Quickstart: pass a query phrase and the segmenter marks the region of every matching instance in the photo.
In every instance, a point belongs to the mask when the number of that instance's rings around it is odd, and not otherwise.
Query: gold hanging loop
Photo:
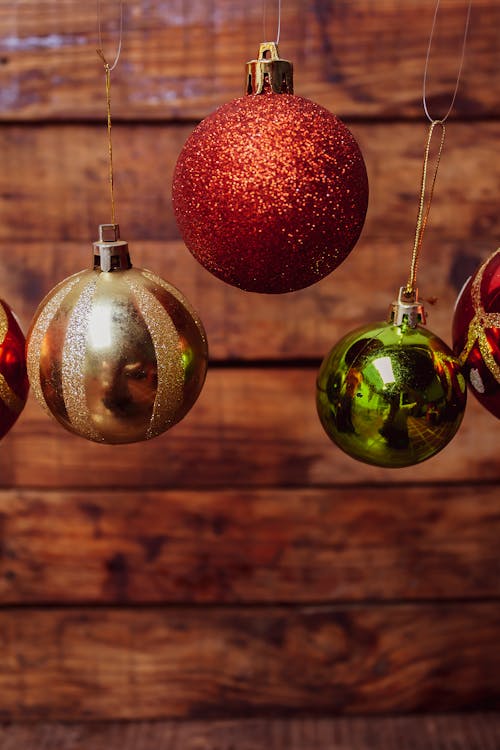
[[[108,176],[110,192],[111,208],[111,223],[116,225],[116,217],[114,193],[113,149],[112,144],[111,92],[111,72],[116,68],[121,54],[123,34],[123,0],[119,2],[120,11],[119,32],[119,37],[117,51],[113,63],[110,65],[107,60],[103,50],[101,24],[101,17],[100,0],[97,0],[98,34],[99,47],[96,51],[103,63],[105,72],[106,107],[107,113],[108,153],[108,164],[109,162]]]
[[[434,15],[428,44],[424,69],[422,98],[424,112],[430,123],[423,164],[420,194],[419,208],[417,218],[414,244],[409,275],[403,294],[407,302],[417,302],[417,293],[416,278],[419,259],[424,235],[432,202],[437,175],[445,139],[445,122],[453,109],[461,77],[465,56],[466,45],[471,15],[472,0],[468,0],[459,64],[454,88],[447,111],[441,118],[433,118],[430,113],[427,102],[427,82],[432,46],[440,5],[440,0],[436,0]],[[431,144],[434,132],[438,126],[441,130],[441,136],[427,202],[425,204]]]
[[[445,126],[443,121],[434,119],[431,123],[426,144],[424,158],[422,173],[419,207],[417,218],[415,237],[411,263],[409,275],[405,290],[405,295],[409,298],[415,297],[416,293],[416,280],[418,264],[423,238],[429,215],[445,138]],[[441,129],[441,137],[439,145],[427,202],[427,206],[425,203],[427,184],[430,151],[434,129],[439,126]]]

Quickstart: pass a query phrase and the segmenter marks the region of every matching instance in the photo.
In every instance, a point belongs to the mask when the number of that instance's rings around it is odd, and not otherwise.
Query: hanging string
[[[97,0],[98,38],[99,47],[96,51],[104,65],[105,75],[106,104],[107,114],[108,150],[108,160],[109,164],[108,175],[111,205],[111,223],[115,225],[116,219],[114,189],[113,154],[112,141],[111,97],[111,72],[116,68],[121,54],[123,34],[123,0],[119,0],[119,38],[117,50],[113,63],[110,65],[105,56],[103,49],[101,25],[101,13],[100,0]]]
[[[281,0],[278,0],[277,5],[277,30],[276,35],[275,44],[278,45],[280,40],[281,24]],[[267,8],[267,0],[263,0],[263,28],[264,40],[267,41],[268,40],[267,31],[266,14]]]
[[[449,107],[445,115],[438,119],[443,123],[447,120],[453,108],[457,94],[462,72],[465,56],[466,46],[471,14],[472,0],[469,0],[468,4],[463,37],[460,61],[454,90]],[[437,22],[437,18],[440,6],[440,0],[437,0],[429,39],[425,63],[423,81],[423,94],[422,98],[424,111],[428,119],[431,123],[439,118],[431,117],[427,103],[427,80],[432,44],[435,30]]]
[[[423,238],[429,215],[445,138],[445,128],[444,121],[438,120],[433,120],[430,126],[424,156],[421,183],[420,197],[415,236],[410,271],[405,291],[407,296],[413,298],[416,293],[416,279],[419,257],[422,244]],[[431,144],[434,131],[438,125],[441,129],[441,136],[428,199],[426,207],[425,205],[425,198],[427,182],[429,159]]]
[[[436,5],[428,45],[424,69],[423,84],[423,106],[424,112],[430,123],[429,131],[425,148],[421,182],[420,196],[414,243],[409,275],[405,290],[406,297],[414,299],[417,291],[416,282],[418,264],[424,235],[430,212],[440,162],[444,145],[445,135],[445,122],[448,118],[453,108],[457,94],[462,72],[465,56],[466,45],[471,13],[472,0],[468,2],[460,60],[456,81],[450,104],[444,116],[438,119],[431,116],[427,102],[427,81],[432,45],[441,0],[436,0]],[[438,149],[427,202],[425,205],[431,145],[434,132],[438,126],[441,130],[441,137]]]

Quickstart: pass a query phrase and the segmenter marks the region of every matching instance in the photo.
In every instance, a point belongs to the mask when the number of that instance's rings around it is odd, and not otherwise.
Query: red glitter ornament
[[[293,95],[291,63],[280,59],[274,42],[261,45],[259,59],[248,63],[248,95],[225,104],[201,122],[188,139],[178,159],[173,180],[173,205],[180,230],[187,247],[198,261],[217,277],[244,290],[266,293],[284,293],[307,287],[329,274],[345,259],[358,240],[365,218],[368,200],[368,181],[362,154],[353,136],[341,121],[326,109],[307,99]]]
[[[4,301],[0,300],[0,438],[4,436],[11,428],[18,418],[25,405],[29,389],[25,358],[25,338],[18,324],[9,307]]]
[[[457,300],[453,321],[452,333],[454,350],[459,356],[464,368],[470,390],[485,408],[500,419],[500,247],[480,267],[464,286]]]

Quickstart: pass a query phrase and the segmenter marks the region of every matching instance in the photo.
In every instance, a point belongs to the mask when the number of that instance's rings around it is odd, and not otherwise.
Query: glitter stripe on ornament
[[[8,330],[8,320],[6,312],[2,304],[0,302],[0,346],[3,344]]]
[[[182,418],[196,401],[205,381],[208,358],[208,347],[206,334],[199,315],[179,290],[164,280],[157,277],[149,271],[142,270],[142,277],[146,287],[161,303],[171,318],[178,334],[178,345],[184,371],[183,402],[182,407],[176,417],[176,422]]]
[[[144,319],[149,321],[149,327],[148,331],[151,337],[156,355],[157,373],[157,390],[151,420],[145,438],[149,439],[158,435],[178,420],[177,414],[183,401],[184,370],[179,343],[179,334],[170,317],[161,303],[144,286],[135,284],[130,274],[126,278],[127,284],[133,292],[140,311]]]
[[[62,357],[62,391],[69,422],[77,433],[84,433],[92,440],[102,440],[102,435],[95,429],[87,401],[86,364],[87,342],[92,301],[97,287],[97,277],[90,281],[87,277],[89,272],[83,272],[85,284],[68,319],[66,336],[64,342]]]
[[[2,374],[0,374],[0,398],[10,411],[16,414],[20,414],[25,405],[25,401],[19,398],[10,387]]]
[[[46,401],[42,386],[40,368],[40,357],[44,344],[44,340],[50,325],[58,309],[62,302],[75,286],[79,283],[81,274],[79,273],[65,280],[59,284],[59,289],[55,288],[48,301],[43,300],[35,314],[34,322],[27,336],[27,369],[31,387],[35,396],[39,402],[47,411],[51,413]]]
[[[498,419],[500,419],[500,247],[481,264],[472,276],[467,279],[456,301],[452,324],[452,334],[454,349],[462,364],[472,392],[479,402]]]
[[[195,308],[191,304],[176,287],[170,284],[162,278],[155,275],[150,271],[146,269],[142,269],[142,275],[155,284],[159,285],[178,300],[188,312],[195,323],[206,347],[207,345],[207,336],[203,324],[199,315]]]
[[[129,278],[140,279],[140,271],[132,268],[125,270],[116,270],[109,273],[97,271],[93,272],[97,277],[97,288],[92,300],[86,348],[85,370],[86,398],[94,428],[98,431],[100,442],[117,443],[146,439],[146,432],[151,421],[157,389],[156,382],[157,362],[149,327],[127,282]],[[95,439],[86,431],[78,433],[89,439]]]
[[[178,289],[162,279],[159,279],[157,284],[166,292],[158,297],[167,310],[180,335],[179,344],[181,348],[185,371],[185,384],[184,388],[185,398],[193,403],[202,387],[206,376],[206,365],[208,361],[208,343],[206,333],[200,317],[194,308]],[[204,371],[192,366],[201,358],[205,361]],[[154,277],[151,272],[143,270],[143,275],[154,284]],[[174,299],[179,307],[177,311],[172,303]],[[156,293],[154,289],[149,287],[151,292]]]
[[[483,277],[486,268],[500,252],[500,247],[492,256],[488,258],[478,270],[471,287],[471,295],[474,311],[474,316],[469,325],[466,345],[461,353],[459,358],[462,364],[466,361],[472,349],[477,341],[483,360],[490,372],[497,381],[500,382],[500,367],[496,362],[489,343],[485,333],[485,329],[492,328],[500,328],[500,313],[490,313],[486,312],[483,306],[481,292]],[[463,293],[467,285],[465,284],[461,293]]]

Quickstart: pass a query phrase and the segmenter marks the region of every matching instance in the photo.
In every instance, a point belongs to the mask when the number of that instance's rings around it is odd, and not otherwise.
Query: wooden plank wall
[[[159,748],[166,750],[261,750],[265,748],[293,750],[343,750],[350,748],[357,750],[496,750],[500,745],[500,730],[498,714],[485,712],[478,714],[358,717],[274,719],[253,718],[180,722],[174,720],[131,722],[90,722],[78,724],[55,723],[17,724],[0,725],[0,738],[3,750],[39,750],[44,747],[53,750],[149,750]]]
[[[413,235],[426,126],[421,107],[422,71],[435,0],[283,0],[281,54],[296,63],[296,91],[332,109],[350,125],[365,153],[371,188],[368,221],[357,248],[337,272],[310,289],[277,298],[246,294],[219,282],[198,266],[180,242],[170,205],[170,184],[177,153],[197,121],[218,105],[240,94],[244,61],[254,56],[262,39],[262,7],[246,0],[125,0],[123,56],[113,78],[114,145],[118,218],[137,265],[148,266],[183,290],[202,315],[209,337],[212,362],[204,391],[190,415],[169,433],[148,443],[122,447],[98,446],[71,436],[49,419],[32,399],[0,449],[0,719],[59,720],[310,715],[488,708],[500,706],[500,507],[497,421],[470,398],[462,430],[442,454],[417,468],[386,471],[352,461],[327,441],[314,412],[314,379],[319,361],[341,335],[357,325],[381,318],[406,275]],[[27,325],[40,299],[58,280],[88,265],[98,223],[108,221],[107,160],[103,71],[97,58],[95,5],[69,0],[17,0],[0,3],[0,292]],[[430,327],[449,342],[453,300],[470,271],[499,245],[500,5],[494,0],[475,1],[466,64],[447,139],[420,275],[421,294],[438,300],[430,309]],[[432,55],[429,103],[436,115],[446,110],[456,74],[466,2],[444,1]],[[105,50],[111,56],[116,40],[116,3],[102,1]]]

